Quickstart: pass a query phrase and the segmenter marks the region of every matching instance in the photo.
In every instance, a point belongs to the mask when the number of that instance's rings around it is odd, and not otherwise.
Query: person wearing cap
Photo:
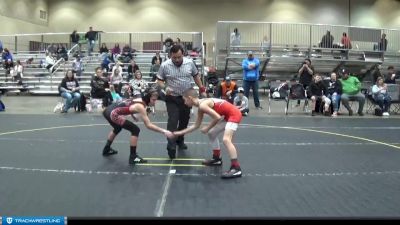
[[[234,99],[234,104],[241,112],[243,116],[247,116],[249,112],[249,108],[248,99],[245,95],[244,97],[244,89],[241,87],[238,88],[238,93],[236,97]]]
[[[247,98],[249,98],[250,87],[252,89],[253,93],[254,102],[256,109],[263,109],[260,105],[259,96],[258,89],[259,91],[259,86],[258,82],[259,78],[259,68],[260,62],[258,58],[254,57],[253,52],[249,51],[247,55],[247,58],[242,61],[243,75],[243,83],[244,93]]]
[[[365,95],[361,93],[361,83],[358,79],[357,77],[349,75],[349,71],[345,69],[341,69],[342,77],[340,81],[342,85],[342,91],[341,100],[343,104],[348,111],[349,112],[349,116],[353,116],[353,112],[349,104],[349,101],[356,101],[359,103],[358,112],[359,116],[363,116],[363,109],[365,102]]]
[[[165,100],[168,116],[167,129],[172,132],[177,130],[181,130],[187,128],[190,117],[191,107],[189,107],[184,104],[184,100],[182,96],[184,91],[192,86],[192,80],[199,87],[199,91],[202,96],[206,98],[206,88],[202,85],[201,76],[192,59],[184,57],[183,58],[184,50],[181,45],[173,45],[170,50],[170,58],[162,63],[157,75],[157,84],[165,93]],[[178,145],[178,150],[184,150],[188,148],[184,142],[184,137],[183,135],[175,139],[167,138],[168,142],[167,147],[168,156],[172,159],[176,157],[176,148]]]
[[[227,76],[224,81],[220,84],[218,93],[218,97],[228,101],[229,102],[233,104],[233,101],[237,92],[238,87],[236,83],[237,82],[231,81],[231,76]]]
[[[304,89],[307,90],[307,87],[311,84],[314,73],[314,68],[311,64],[311,60],[309,59],[305,59],[298,71],[299,81],[299,83],[303,85]],[[300,100],[299,101],[298,99],[296,107],[300,106]]]

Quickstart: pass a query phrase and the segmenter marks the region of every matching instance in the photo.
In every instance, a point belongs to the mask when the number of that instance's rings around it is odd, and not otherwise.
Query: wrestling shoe
[[[221,178],[224,179],[234,178],[241,177],[242,175],[241,168],[239,167],[237,168],[231,167],[230,170],[227,171],[222,174]]]
[[[129,164],[133,164],[131,165],[138,164],[147,163],[147,160],[144,159],[137,155],[133,155],[135,156],[130,156],[129,159]]]

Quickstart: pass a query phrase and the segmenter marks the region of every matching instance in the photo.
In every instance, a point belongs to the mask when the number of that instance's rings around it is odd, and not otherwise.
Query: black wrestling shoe
[[[172,159],[176,158],[176,147],[175,149],[169,148],[167,148],[167,151],[170,159]]]
[[[240,167],[236,168],[235,167],[231,167],[230,170],[227,171],[222,174],[221,178],[224,179],[234,178],[241,177],[242,175],[241,169]]]
[[[206,160],[202,162],[203,165],[210,166],[221,166],[222,164],[222,159],[220,158],[215,158],[213,157],[212,159]]]
[[[187,145],[183,143],[183,144],[178,145],[178,150],[187,150],[188,148],[188,146]]]
[[[147,160],[144,159],[137,155],[133,155],[135,156],[130,156],[129,159],[129,164],[134,165],[134,164],[138,164],[147,163]]]
[[[118,153],[118,151],[113,149],[110,147],[104,147],[102,154],[104,156],[108,156],[113,155]]]

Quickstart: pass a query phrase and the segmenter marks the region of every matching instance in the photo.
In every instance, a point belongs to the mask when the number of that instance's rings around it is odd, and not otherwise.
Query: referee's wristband
[[[206,92],[206,88],[203,86],[201,87],[199,87],[199,92],[201,93],[205,93]]]

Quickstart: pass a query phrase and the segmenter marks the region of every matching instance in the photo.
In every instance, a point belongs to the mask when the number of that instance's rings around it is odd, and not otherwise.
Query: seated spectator
[[[52,55],[57,54],[57,48],[55,44],[53,43],[49,45],[46,51],[46,53]]]
[[[156,81],[156,76],[159,70],[160,66],[161,65],[160,60],[156,59],[156,60],[155,64],[152,65],[150,69],[150,74],[151,80],[152,82]]]
[[[138,65],[136,64],[135,60],[132,59],[130,62],[131,63],[128,67],[128,76],[127,78],[128,82],[132,79],[137,70],[140,70]]]
[[[348,111],[350,116],[354,115],[349,103],[350,100],[359,102],[358,113],[359,116],[363,116],[363,109],[365,102],[365,98],[364,94],[361,93],[361,83],[358,79],[358,78],[354,76],[350,76],[348,70],[344,69],[342,69],[341,74],[342,72],[342,77],[340,81],[342,85],[342,91],[341,100],[343,104]]]
[[[372,90],[372,96],[381,109],[383,113],[382,115],[385,116],[389,116],[389,111],[391,103],[391,98],[387,90],[387,84],[385,84],[382,77],[379,77],[375,85],[373,85]]]
[[[109,51],[105,43],[102,43],[101,48],[100,46],[99,53],[101,54],[106,53],[110,52]]]
[[[122,101],[122,97],[117,93],[114,87],[114,85],[110,85],[110,92],[113,100],[113,104],[114,103]]]
[[[328,30],[324,36],[323,36],[321,41],[320,43],[320,47],[323,48],[333,48],[333,44],[334,38],[331,34],[329,30]]]
[[[101,98],[102,100],[102,104],[104,108],[111,104],[112,100],[113,100],[110,92],[108,79],[104,76],[103,71],[101,67],[97,67],[95,71],[96,71],[96,73],[93,77],[90,84],[91,88],[91,97],[94,98]]]
[[[32,67],[32,66],[34,59],[35,58],[30,57],[32,58],[28,58],[25,62],[25,67]]]
[[[140,98],[147,87],[148,86],[146,82],[142,78],[142,74],[140,70],[137,70],[135,73],[135,78],[130,81],[130,85],[132,88],[132,96],[135,98]]]
[[[326,87],[322,81],[320,74],[316,73],[314,76],[313,82],[310,85],[310,91],[312,104],[311,105],[312,112],[311,116],[315,116],[316,111],[320,111],[316,109],[315,108],[317,99],[324,103],[324,113],[326,116],[330,115],[329,109],[331,102],[331,100],[326,96],[328,92]]]
[[[328,97],[331,101],[332,102],[333,110],[332,117],[337,117],[338,112],[339,108],[339,103],[341,98],[342,90],[342,86],[340,81],[336,79],[338,78],[337,77],[336,73],[332,72],[330,77],[329,86],[327,87]]]
[[[5,63],[10,60],[13,62],[13,57],[11,53],[8,49],[9,48],[4,48],[3,52],[2,53],[2,58],[4,63]]]
[[[52,56],[54,55],[48,54],[47,53],[45,60],[45,65],[46,69],[48,69],[50,73],[52,73],[56,70],[55,69],[54,67],[50,72],[50,70],[56,62],[56,59]]]
[[[247,116],[249,112],[249,102],[247,97],[245,96],[244,95],[244,89],[241,87],[238,88],[238,93],[236,97],[234,99],[234,104],[241,112],[243,116]]]
[[[238,86],[237,86],[236,82],[232,81],[230,76],[227,76],[224,81],[220,84],[219,88],[218,97],[224,99],[233,104],[234,99],[237,93]]]
[[[78,81],[76,80],[72,71],[73,70],[68,70],[60,85],[59,86],[59,90],[60,94],[66,101],[62,110],[61,113],[67,113],[70,107],[75,107],[76,109],[79,105],[79,102],[81,97],[80,93],[80,89]]]
[[[127,63],[131,60],[133,59],[132,51],[131,47],[127,44],[123,47],[122,52],[122,61],[123,63]]]
[[[160,52],[156,52],[156,54],[157,55],[153,56],[151,63],[153,66],[155,64],[157,59],[160,61],[160,65],[162,63],[162,59],[160,55]]]
[[[60,46],[57,50],[57,59],[63,58],[66,61],[68,61],[68,54],[66,48],[63,44],[58,45]]]
[[[117,69],[114,69],[110,77],[110,83],[111,85],[109,86],[114,86],[116,92],[119,93],[120,93],[121,89],[120,87],[121,83],[123,80],[123,78],[121,74],[122,73],[121,70]]]
[[[388,69],[388,73],[385,80],[385,83],[390,84],[396,84],[396,76],[397,78],[395,70],[393,66],[388,66],[387,71]]]
[[[8,60],[4,61],[4,69],[6,70],[5,73],[5,82],[9,81],[8,80],[8,75],[12,76],[12,75],[14,72],[14,64],[12,60],[13,59],[6,59]]]
[[[81,60],[79,56],[78,55],[72,64],[72,68],[73,72],[76,76],[79,82],[81,79],[82,73],[84,70],[83,66],[83,62]]]
[[[19,82],[17,83],[20,85],[22,85],[22,80],[23,76],[24,68],[19,59],[18,61],[17,59],[16,64],[14,68],[14,71],[12,75],[13,75],[13,81]]]
[[[114,61],[118,61],[117,60],[121,53],[121,50],[118,43],[117,42],[112,50],[112,57]]]
[[[107,53],[109,54],[105,54],[105,56],[101,64],[101,68],[107,72],[111,71],[110,70],[109,65],[112,61],[111,53]]]

